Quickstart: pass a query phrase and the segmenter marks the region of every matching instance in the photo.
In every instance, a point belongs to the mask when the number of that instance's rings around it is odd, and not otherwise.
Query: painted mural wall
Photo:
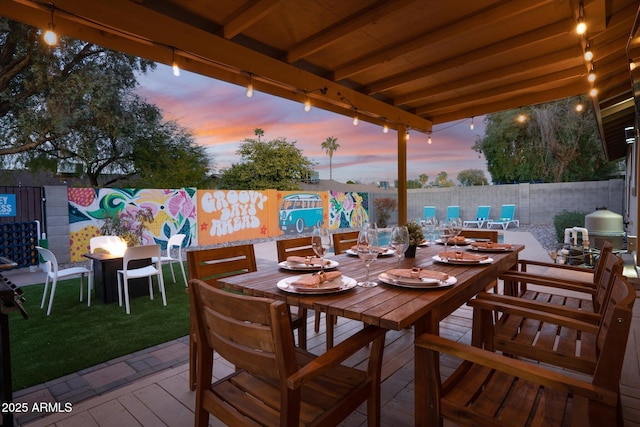
[[[326,224],[331,230],[359,227],[368,220],[369,204],[369,194],[353,192],[330,192],[227,190],[197,190],[193,188],[171,189],[112,189],[68,188],[71,255],[71,261],[82,261],[84,253],[89,252],[89,241],[91,237],[99,235],[103,219],[126,210],[132,214],[143,208],[149,208],[154,216],[154,221],[143,237],[143,244],[160,244],[164,250],[171,234],[181,233],[186,235],[184,246],[205,246],[244,240],[267,238],[311,232],[313,227]]]
[[[164,250],[170,236],[177,233],[186,234],[184,246],[192,245],[196,237],[197,216],[195,194],[196,188],[166,189],[113,189],[69,188],[68,193],[71,258],[71,262],[83,260],[83,254],[89,252],[89,242],[91,237],[100,235],[100,229],[104,218],[126,211],[134,215],[137,210],[144,208],[150,209],[154,217],[154,221],[143,235],[142,244],[160,244]]]

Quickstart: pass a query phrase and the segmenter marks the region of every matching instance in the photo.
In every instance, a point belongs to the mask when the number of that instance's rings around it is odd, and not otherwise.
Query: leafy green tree
[[[160,188],[202,185],[207,181],[210,159],[205,149],[196,145],[190,133],[173,122],[164,122],[161,111],[154,105],[149,104],[133,92],[137,84],[136,74],[156,66],[151,62],[109,50],[93,44],[63,37],[54,48],[41,45],[38,29],[0,18],[0,149],[0,153],[11,157],[16,165],[25,165],[32,170],[48,170],[55,173],[62,164],[82,165],[83,171],[92,186],[107,186],[115,183]]]
[[[136,74],[155,67],[153,62],[106,49],[97,45],[60,36],[58,44],[54,47],[46,46],[40,36],[40,29],[0,17],[0,155],[10,155],[27,152],[51,141],[64,141],[71,132],[81,126],[91,125],[92,107],[112,102],[110,94],[115,91],[126,92],[134,89],[137,83]]]
[[[422,188],[422,185],[420,181],[415,179],[413,180],[407,180],[407,189],[415,189]]]
[[[485,137],[477,140],[473,148],[487,158],[487,167],[493,183],[538,181],[549,182],[565,182],[606,179],[617,170],[617,162],[607,162],[604,156],[596,122],[590,103],[583,97],[576,97],[520,109],[491,114],[485,118],[487,124]],[[527,117],[526,122],[519,122],[514,119],[521,113]],[[574,108],[579,102],[584,106],[584,110],[578,113]]]
[[[242,159],[227,169],[221,171],[220,187],[224,189],[236,189],[240,190],[249,189],[262,190],[266,189],[287,190],[295,190],[300,189],[300,182],[313,173],[312,167],[314,163],[302,155],[301,150],[296,147],[294,142],[289,142],[284,138],[280,138],[263,143],[253,139],[245,139],[236,152]]]
[[[330,180],[332,180],[332,160],[333,154],[340,146],[337,142],[337,138],[336,138],[332,136],[327,138],[324,142],[322,142],[321,146],[329,156],[330,164]]]
[[[458,175],[457,179],[462,186],[473,186],[488,185],[488,182],[485,176],[483,171],[478,169],[469,169],[461,171]]]
[[[445,171],[441,171],[437,176],[435,180],[435,184],[439,187],[450,187],[454,185],[453,181],[452,181],[448,179],[448,175]]]

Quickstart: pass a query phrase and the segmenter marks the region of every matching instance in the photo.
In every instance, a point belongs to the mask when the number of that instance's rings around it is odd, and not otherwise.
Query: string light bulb
[[[593,52],[591,49],[589,44],[587,43],[585,50],[584,57],[585,60],[589,62],[593,60],[594,56]]]
[[[384,124],[383,128],[383,132],[384,134],[388,134],[389,130],[389,128],[387,124]]]
[[[580,103],[576,104],[575,109],[576,112],[582,112],[584,108],[584,105],[583,104],[579,102]]]
[[[475,118],[471,117],[470,128],[470,130],[474,130],[474,119]]]
[[[636,68],[636,64],[633,60],[629,60],[629,67],[630,71],[634,71]]]
[[[428,137],[427,143],[430,145],[432,144],[432,141],[431,132],[429,132]]]
[[[592,97],[596,97],[598,92],[596,88],[595,87],[590,90],[589,95]]]
[[[310,99],[305,95],[304,107],[304,111],[307,112],[309,112],[311,110],[311,106]]]
[[[246,95],[249,99],[250,98],[253,96],[253,88],[252,77],[252,73],[249,73],[249,83],[246,90]]]
[[[172,49],[172,61],[173,75],[177,77],[180,76],[180,69],[175,59],[175,49]]]
[[[46,44],[50,46],[56,45],[58,41],[58,37],[55,31],[54,16],[54,7],[52,2],[51,5],[51,18],[48,27],[47,31],[44,33],[43,38]]]
[[[576,32],[578,35],[582,35],[586,33],[587,29],[587,26],[584,17],[584,6],[582,0],[579,4],[579,13],[578,22],[576,26]]]
[[[520,123],[524,123],[526,120],[526,116],[525,114],[521,112],[517,117],[516,121],[517,120]]]
[[[358,115],[357,113],[357,109],[353,119],[353,125],[356,126],[358,125],[359,121]]]
[[[405,139],[408,141],[410,139],[410,135],[409,130],[407,130],[405,135]]]

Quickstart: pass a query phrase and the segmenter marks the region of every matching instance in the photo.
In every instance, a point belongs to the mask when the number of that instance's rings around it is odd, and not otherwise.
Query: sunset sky
[[[137,93],[161,108],[166,119],[173,120],[192,131],[198,144],[208,147],[214,158],[216,170],[228,167],[239,159],[235,151],[244,138],[254,138],[254,128],[263,128],[265,141],[284,137],[302,150],[304,156],[317,163],[314,169],[320,173],[320,179],[329,179],[329,157],[321,148],[322,142],[332,135],[340,146],[333,156],[333,179],[342,182],[349,180],[365,183],[388,181],[392,185],[397,177],[396,132],[383,133],[381,127],[361,121],[354,127],[351,118],[315,108],[305,113],[302,104],[255,91],[252,98],[246,98],[245,88],[184,71],[177,77],[173,76],[171,68],[159,63],[157,69],[138,78],[140,84]],[[455,183],[459,172],[466,169],[479,169],[485,171],[485,177],[490,180],[484,157],[472,150],[475,140],[484,135],[483,117],[475,117],[474,121],[475,129],[470,131],[470,119],[434,126],[431,145],[427,145],[427,135],[412,131],[407,154],[407,179],[416,179],[424,172],[431,182],[439,172],[445,171]]]

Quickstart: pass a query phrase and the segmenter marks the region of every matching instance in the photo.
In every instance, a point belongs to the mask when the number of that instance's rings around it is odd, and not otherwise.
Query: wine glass
[[[423,221],[424,225],[424,232],[426,236],[425,236],[427,240],[427,243],[429,243],[433,240],[433,236],[435,232],[438,222],[436,218],[434,217],[428,217]]]
[[[409,246],[409,235],[408,230],[406,226],[394,226],[391,232],[390,239],[390,246],[395,252],[398,257],[398,268],[400,265],[400,261],[404,253]]]
[[[449,241],[454,235],[453,231],[449,222],[444,221],[442,222],[441,222],[437,228],[439,238],[440,238],[441,242],[443,242],[445,247],[445,253],[447,250],[447,245]]]
[[[457,251],[459,248],[457,244],[457,237],[461,234],[463,226],[463,222],[461,218],[452,218],[450,222],[450,226],[453,233],[454,242],[454,247]]]
[[[356,283],[358,286],[367,287],[373,287],[377,286],[377,282],[369,280],[369,272],[371,263],[377,258],[379,249],[377,230],[372,227],[365,226],[359,234],[357,241],[357,252],[359,257],[363,262],[366,268],[366,274],[365,281]]]
[[[316,255],[320,258],[321,266],[320,272],[324,273],[324,257],[330,246],[331,241],[331,237],[327,228],[318,227],[314,227],[312,234],[312,248]]]

